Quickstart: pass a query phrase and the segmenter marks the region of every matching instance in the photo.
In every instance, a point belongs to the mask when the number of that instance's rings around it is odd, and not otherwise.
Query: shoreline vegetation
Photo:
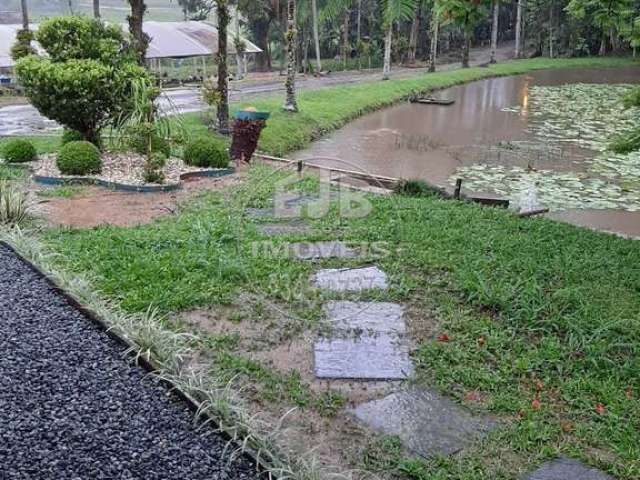
[[[231,107],[232,113],[250,105],[262,111],[271,111],[271,116],[260,138],[259,149],[262,153],[277,156],[283,156],[306,147],[312,142],[342,127],[361,116],[393,105],[417,93],[425,93],[488,78],[523,74],[537,70],[571,68],[607,68],[640,66],[640,60],[623,57],[587,57],[583,58],[555,59],[541,58],[518,60],[511,60],[485,67],[477,67],[430,73],[414,77],[384,81],[373,81],[351,85],[327,87],[316,90],[303,90],[298,93],[299,113],[281,112],[282,95],[274,95],[249,101],[232,102]],[[203,112],[178,115],[187,133],[195,136],[206,134],[208,130],[203,121]],[[25,136],[33,141],[39,153],[50,153],[59,147],[59,137],[53,136]]]

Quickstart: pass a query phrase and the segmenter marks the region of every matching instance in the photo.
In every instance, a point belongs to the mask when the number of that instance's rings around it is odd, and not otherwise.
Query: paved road
[[[34,135],[50,133],[58,128],[57,124],[41,116],[30,104],[0,108],[0,136],[19,135]],[[298,77],[297,86],[298,90],[315,90],[332,86],[350,84],[378,80],[381,76],[381,71],[376,69],[359,72],[336,72],[324,77],[302,76]],[[245,100],[284,91],[284,79],[275,74],[257,81],[232,83],[230,95],[231,100]],[[194,88],[181,88],[177,89],[166,90],[160,100],[161,109],[168,112],[178,112],[182,113],[202,111],[205,105],[201,102],[199,90]],[[427,72],[426,68],[415,68],[397,67],[392,72],[392,78],[406,78],[421,75]],[[478,48],[471,51],[470,58],[472,65],[486,64],[489,60],[489,50],[485,48]],[[498,59],[503,60],[511,58],[513,50],[512,44],[504,44],[498,50]],[[438,70],[448,70],[458,68],[460,63],[444,63],[438,66]]]
[[[246,458],[229,459],[226,441],[210,428],[195,426],[192,411],[155,379],[129,362],[121,346],[73,307],[42,278],[5,246],[0,245],[0,414],[0,479],[60,480],[65,479],[188,479],[248,480],[258,478],[253,466]]]

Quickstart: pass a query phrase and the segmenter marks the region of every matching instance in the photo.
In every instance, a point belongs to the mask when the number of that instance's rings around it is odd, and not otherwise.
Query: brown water
[[[433,96],[454,99],[455,103],[450,106],[441,106],[406,103],[364,116],[356,120],[327,138],[315,142],[309,149],[297,154],[296,159],[307,159],[310,163],[397,178],[423,179],[450,190],[449,179],[457,168],[478,163],[528,167],[561,171],[584,171],[584,160],[594,153],[574,146],[551,147],[540,150],[541,141],[526,130],[528,123],[527,107],[530,87],[534,85],[549,86],[573,83],[640,83],[640,67],[613,69],[576,69],[540,71],[525,75],[482,80],[440,91]],[[607,211],[572,210],[556,217],[576,224],[640,237],[640,215],[616,210],[611,211],[617,221],[603,222]],[[533,145],[527,154],[490,148],[501,142],[529,142]],[[501,109],[521,105],[522,111],[519,115]]]

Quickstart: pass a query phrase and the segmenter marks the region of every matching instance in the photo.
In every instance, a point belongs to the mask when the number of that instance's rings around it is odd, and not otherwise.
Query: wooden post
[[[461,195],[462,181],[462,179],[457,179],[456,182],[456,184],[454,192],[454,199],[459,200]]]

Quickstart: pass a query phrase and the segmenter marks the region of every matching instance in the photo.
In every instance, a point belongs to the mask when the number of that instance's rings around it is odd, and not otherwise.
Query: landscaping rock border
[[[139,185],[126,184],[117,182],[107,181],[92,177],[51,177],[32,174],[32,177],[34,181],[40,184],[52,186],[67,185],[96,185],[111,189],[118,191],[128,192],[149,193],[177,191],[182,188],[182,181],[194,178],[215,178],[230,175],[237,171],[233,168],[208,170],[191,172],[187,172],[180,175],[180,183],[152,185],[151,184]]]
[[[32,325],[27,319],[20,328],[21,336],[7,335],[3,340],[18,349],[7,351],[3,368],[10,373],[12,359],[20,363],[19,370],[24,368],[24,356],[34,363],[33,368],[25,370],[25,375],[45,397],[38,400],[39,416],[19,414],[10,415],[0,437],[15,436],[15,442],[1,442],[15,449],[20,441],[31,443],[39,438],[43,443],[42,448],[28,452],[15,452],[10,468],[18,472],[44,472],[44,465],[53,478],[76,478],[76,474],[107,470],[113,474],[132,475],[133,471],[142,467],[145,478],[166,478],[176,475],[185,478],[209,478],[214,475],[243,480],[258,477],[263,466],[249,451],[234,460],[224,458],[235,449],[228,444],[233,438],[224,432],[215,431],[205,424],[218,424],[204,413],[202,427],[194,425],[192,416],[199,412],[197,402],[166,379],[147,375],[158,370],[152,363],[133,354],[129,342],[115,333],[104,321],[86,308],[10,245],[0,240],[0,262],[5,264],[4,272],[14,271],[10,281],[14,288],[3,290],[17,316],[52,316],[61,324],[49,334],[66,345],[59,345],[55,338],[47,338],[47,329]],[[149,408],[139,410],[126,422],[109,426],[109,412],[120,415],[135,402],[130,396],[140,399]],[[104,402],[120,405],[113,411],[99,401],[94,404],[99,411],[91,413],[90,404],[82,404],[82,396],[102,395]],[[59,390],[65,380],[80,374],[85,388],[81,389]],[[89,386],[92,375],[103,378],[107,392]],[[92,449],[78,448],[59,449],[67,443],[75,443],[82,439],[84,445],[91,444]],[[80,417],[86,418],[81,428],[65,433],[61,429],[72,428],[66,423],[81,422]],[[58,376],[62,381],[52,390],[47,387],[49,375]],[[57,434],[62,436],[55,446],[55,462],[46,444],[54,440]],[[46,428],[35,428],[34,422],[45,422],[48,414],[52,417]],[[123,395],[118,394],[117,384],[133,390]],[[55,407],[73,411],[81,401],[80,412],[56,412]],[[89,428],[93,418],[97,421],[100,416],[100,428]],[[122,448],[131,450],[117,457],[109,457]],[[149,409],[153,409],[158,417],[144,419]],[[10,313],[4,326],[11,331]],[[52,350],[40,358],[43,350]],[[64,401],[57,401],[59,395],[64,395]],[[0,470],[7,472],[0,461]],[[71,329],[75,334],[61,331]],[[41,302],[49,302],[44,309]],[[81,351],[72,351],[74,345]],[[34,297],[33,290],[40,291]],[[178,459],[180,453],[187,456]]]

